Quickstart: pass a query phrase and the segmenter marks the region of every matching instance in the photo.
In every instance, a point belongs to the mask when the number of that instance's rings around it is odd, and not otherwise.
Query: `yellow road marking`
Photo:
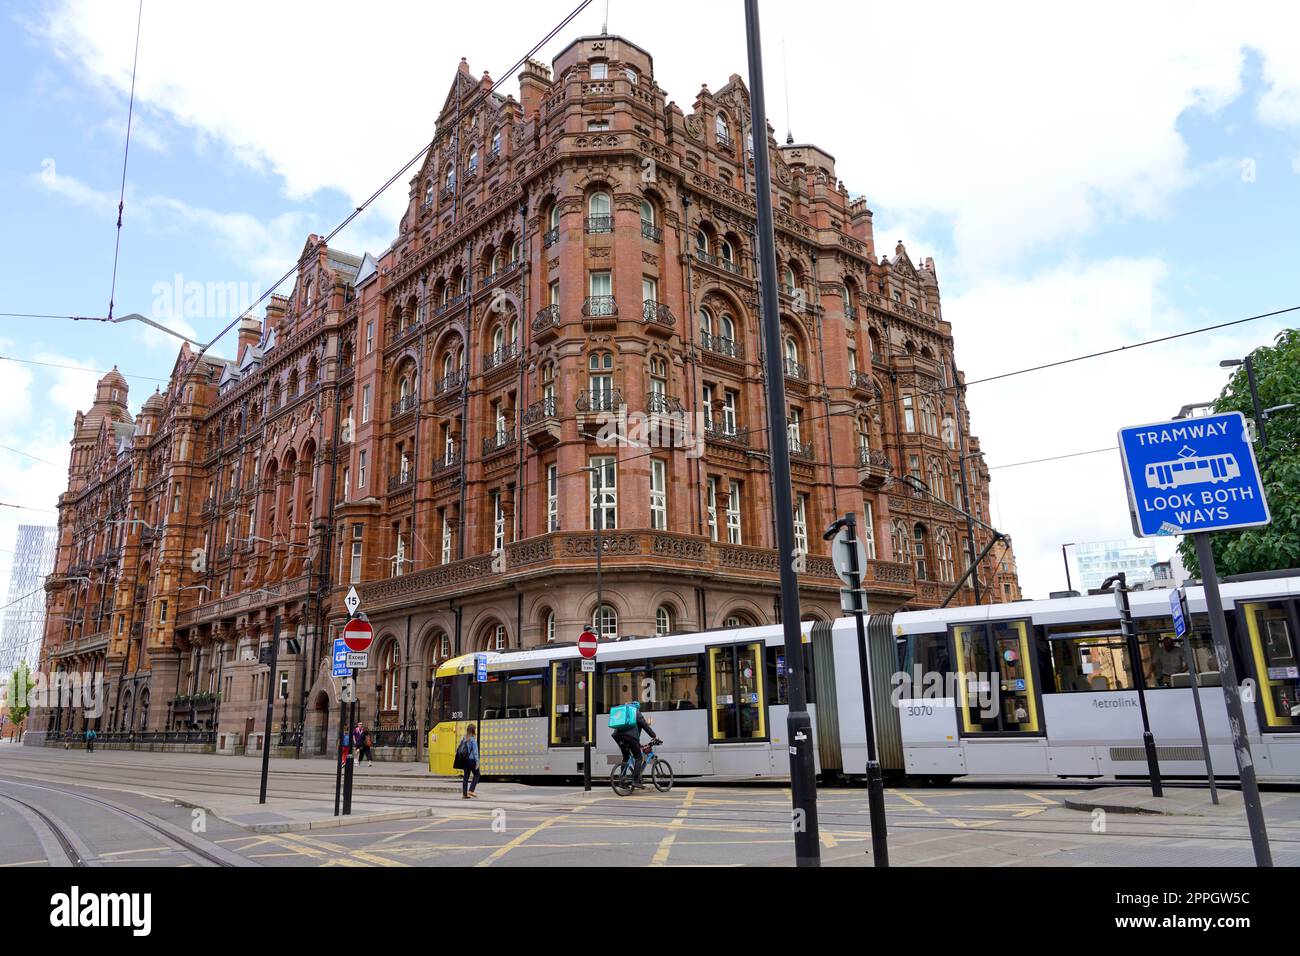
[[[102,858],[127,855],[149,852],[162,852],[173,848],[165,846],[159,846],[157,847],[150,847],[100,853],[96,854],[97,858]]]
[[[1026,792],[1025,795],[1046,804],[1053,805],[1060,805],[1061,801],[1056,800],[1034,792]]]
[[[652,866],[665,866],[673,844],[685,821],[688,816],[697,792],[697,788],[688,788],[681,807],[678,811],[674,820],[669,823],[669,832],[662,840],[650,864]]]
[[[25,861],[9,863],[0,863],[0,868],[11,867],[17,867],[35,865],[45,865],[49,862],[44,859],[39,860]]]
[[[305,843],[329,851],[350,856],[356,860],[375,865],[389,867],[405,867],[410,865],[403,862],[389,859],[360,849],[352,850],[345,846],[320,839],[314,839],[295,834],[284,834],[283,836],[291,841]]]
[[[489,866],[497,860],[503,857],[512,850],[524,843],[533,836],[563,819],[562,817],[556,816],[547,819],[516,837],[503,846],[499,848],[487,858],[476,864],[478,866]]]

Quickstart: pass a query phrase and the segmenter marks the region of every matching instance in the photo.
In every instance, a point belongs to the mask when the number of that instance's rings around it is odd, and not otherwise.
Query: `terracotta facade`
[[[102,380],[92,410],[77,420],[68,490],[60,500],[60,539],[43,664],[105,673],[110,706],[100,726],[115,730],[213,730],[229,750],[260,734],[268,680],[276,686],[275,742],[316,753],[327,746],[338,700],[328,669],[330,640],[346,618],[341,598],[355,582],[377,635],[359,690],[361,718],[394,747],[419,740],[429,715],[431,670],[450,653],[572,640],[597,613],[597,523],[604,632],[622,636],[772,622],[778,614],[777,560],[797,561],[805,617],[837,616],[840,588],[820,534],[837,515],[854,511],[870,541],[866,584],[872,611],[937,605],[966,566],[967,523],[946,501],[989,521],[989,475],[970,427],[932,259],[915,265],[901,244],[879,255],[866,198],[851,199],[824,149],[772,140],[783,354],[765,356],[759,322],[748,94],[738,75],[683,110],[656,85],[651,55],[622,37],[578,38],[549,67],[530,61],[513,97],[460,64],[393,245],[379,257],[346,255],[309,236],[293,293],[274,297],[263,321],[244,320],[233,360],[182,350],[170,383],[131,420],[120,374]],[[779,557],[774,549],[764,381],[768,373],[786,376],[799,554]],[[986,601],[1019,599],[1010,547],[998,547],[979,568]],[[274,675],[258,659],[278,618],[286,637]],[[918,477],[931,494],[911,490],[901,475]],[[976,552],[989,533],[975,525]]]

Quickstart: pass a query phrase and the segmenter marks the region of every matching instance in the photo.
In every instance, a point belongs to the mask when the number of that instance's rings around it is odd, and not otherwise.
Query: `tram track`
[[[85,867],[89,865],[75,846],[65,830],[40,808],[32,804],[7,794],[0,793],[0,799],[25,809],[39,820],[50,832],[73,867]],[[39,834],[35,834],[39,838]]]
[[[198,859],[214,866],[233,867],[234,863],[176,834],[172,830],[145,816],[111,802],[95,798],[79,792],[58,787],[41,786],[8,779],[0,778],[0,785],[20,786],[38,790],[44,790],[100,807],[118,816],[129,820],[136,825],[162,838]],[[82,866],[88,865],[72,847],[66,833],[44,813],[32,805],[7,793],[0,793],[0,797],[25,806],[39,817],[53,831],[56,838],[75,865]]]

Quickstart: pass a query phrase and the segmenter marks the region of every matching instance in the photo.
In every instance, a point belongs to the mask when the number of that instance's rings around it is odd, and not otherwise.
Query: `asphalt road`
[[[482,784],[478,800],[469,801],[412,765],[359,770],[357,799],[416,816],[299,832],[252,832],[178,802],[256,810],[256,762],[232,758],[102,751],[95,754],[0,747],[0,866],[64,865],[78,854],[86,865],[443,866],[698,866],[791,865],[793,856],[788,788],[762,785],[718,786],[682,781],[667,795],[651,790],[620,798],[600,784],[590,794],[566,785]],[[891,861],[895,866],[1251,866],[1253,859],[1244,819],[1238,813],[1204,817],[1110,814],[1102,819],[1062,806],[1063,798],[1083,787],[1037,786],[1006,787],[956,783],[944,788],[889,789],[886,800]],[[871,845],[866,795],[863,789],[823,788],[818,796],[823,864],[869,866]],[[310,807],[328,816],[334,767],[327,760],[277,763],[267,807]],[[1300,794],[1282,792],[1265,795],[1275,862],[1280,866],[1300,864]]]

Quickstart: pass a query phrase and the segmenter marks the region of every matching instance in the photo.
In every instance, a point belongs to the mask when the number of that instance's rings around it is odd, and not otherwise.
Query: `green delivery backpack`
[[[611,731],[633,728],[637,726],[637,705],[629,703],[617,706],[611,709],[609,721],[609,727]]]

